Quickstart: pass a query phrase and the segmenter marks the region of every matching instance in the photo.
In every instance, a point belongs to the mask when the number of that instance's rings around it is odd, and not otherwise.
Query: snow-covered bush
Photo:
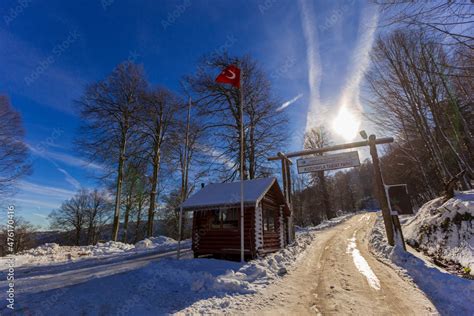
[[[175,249],[177,246],[177,241],[171,238],[163,236],[157,236],[137,242],[135,245],[120,242],[110,241],[103,243],[99,243],[95,245],[81,246],[61,246],[55,243],[47,243],[32,249],[21,252],[15,255],[15,263],[17,267],[25,265],[37,265],[75,261],[81,260],[87,258],[91,259],[100,257],[104,257],[116,255],[132,255],[138,252],[153,251],[163,252]],[[185,240],[182,244],[183,248],[190,248],[190,240]],[[0,270],[7,268],[7,261],[0,261]]]
[[[157,237],[150,237],[136,243],[135,246],[136,249],[145,249],[154,248],[158,246],[175,246],[177,242],[173,239],[169,237],[163,236],[159,236]]]
[[[53,255],[59,252],[60,251],[60,247],[58,244],[54,243],[46,243],[42,245],[32,249],[27,250],[22,252],[22,254],[27,254],[33,256],[38,256]]]

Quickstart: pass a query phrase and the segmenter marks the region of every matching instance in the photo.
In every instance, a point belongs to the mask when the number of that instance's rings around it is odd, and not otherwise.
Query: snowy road
[[[53,291],[50,293],[60,294],[56,300],[54,294],[51,303],[55,305],[60,304],[60,299],[67,290],[68,287],[82,284],[91,281],[107,277],[111,277],[124,272],[137,270],[147,265],[151,262],[166,258],[176,257],[176,251],[151,251],[125,256],[114,256],[87,260],[76,262],[34,267],[24,267],[16,269],[15,274],[15,293],[17,304],[22,307],[34,305],[30,300],[31,297],[35,297],[35,293],[38,293],[38,301],[45,303],[44,296],[41,292]],[[7,288],[7,283],[3,280],[0,284],[0,300],[5,303],[5,295]],[[183,256],[191,254],[191,249],[183,249]],[[10,312],[2,306],[0,315]],[[24,301],[22,297],[29,297]],[[26,307],[26,311],[31,310]],[[40,311],[38,315],[42,315]]]
[[[16,279],[15,284],[17,294],[26,293],[35,293],[69,286],[85,282],[92,279],[101,278],[141,268],[153,261],[176,256],[176,251],[160,252],[152,252],[142,253],[125,257],[116,257],[95,259],[71,264],[71,263],[40,267],[33,268],[29,267],[22,268],[15,271],[15,275]],[[0,288],[2,294],[6,285],[2,284]],[[185,249],[185,253],[189,253],[191,249]]]
[[[412,284],[401,278],[394,270],[377,260],[369,253],[367,239],[376,217],[374,212],[355,216],[349,220],[332,228],[318,232],[315,240],[312,244],[304,261],[294,270],[290,274],[258,293],[250,295],[243,295],[234,298],[232,303],[227,307],[226,312],[233,314],[243,314],[290,315],[321,314],[329,315],[427,315],[436,314],[436,309],[423,293]]]

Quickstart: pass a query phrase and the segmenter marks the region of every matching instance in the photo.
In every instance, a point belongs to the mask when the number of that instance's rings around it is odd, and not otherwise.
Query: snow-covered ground
[[[450,199],[444,203],[442,198],[432,200],[423,205],[414,217],[407,221],[403,227],[404,235],[408,243],[416,248],[421,250],[440,261],[447,263],[455,263],[465,268],[466,272],[474,276],[474,190],[462,192],[457,192],[454,198]]]
[[[336,225],[350,218],[354,214],[348,214],[329,220],[325,221],[315,227],[296,227],[296,237],[295,242],[284,249],[256,260],[251,261],[235,270],[228,270],[224,275],[217,277],[217,282],[221,284],[230,283],[232,287],[224,286],[220,286],[217,292],[209,298],[204,300],[200,300],[179,312],[181,314],[208,314],[225,313],[226,307],[233,303],[242,304],[247,298],[243,296],[236,297],[235,294],[250,294],[258,292],[286,274],[294,268],[298,262],[304,260],[306,254],[305,250],[312,242],[316,232],[320,230]],[[254,297],[250,296],[248,299],[252,300]]]
[[[474,281],[462,278],[458,276],[450,274],[422,259],[414,250],[406,252],[401,246],[392,247],[387,244],[386,237],[382,218],[379,214],[369,239],[369,244],[371,252],[390,265],[404,277],[414,282],[428,297],[442,315],[473,315],[474,311]]]
[[[173,254],[154,262],[144,257],[137,259],[130,257],[120,261],[115,260],[110,263],[104,262],[91,266],[76,265],[70,270],[65,271],[65,266],[57,273],[54,269],[48,270],[46,275],[40,271],[19,269],[15,287],[16,299],[16,310],[25,313],[31,311],[52,315],[72,314],[99,315],[150,315],[176,313],[192,314],[197,313],[224,312],[230,302],[244,298],[266,287],[293,269],[296,263],[305,258],[305,250],[312,242],[317,230],[338,224],[351,216],[347,215],[323,223],[317,227],[309,229],[298,229],[296,241],[286,248],[262,258],[245,263],[208,259],[193,259],[189,252],[182,260],[177,260]],[[120,253],[124,254],[150,247],[154,248],[146,241],[129,249],[125,249]],[[30,253],[19,256],[27,256],[29,265],[33,262],[46,264],[46,259],[38,260]],[[6,283],[0,285],[0,300],[5,300]],[[108,252],[90,250],[90,257]],[[55,260],[55,254],[37,256]],[[8,310],[0,309],[1,315]],[[48,267],[39,267],[36,269],[45,269]]]
[[[129,255],[147,251],[163,252],[175,249],[178,242],[171,238],[163,236],[158,236],[143,240],[138,242],[134,245],[111,241],[88,246],[60,246],[55,243],[48,243],[35,248],[24,251],[14,256],[15,264],[16,268],[27,266],[34,266],[47,265],[57,263],[75,262],[87,259]],[[4,270],[8,268],[8,264],[6,258],[0,258],[0,270]],[[190,248],[190,240],[183,241],[183,247]]]

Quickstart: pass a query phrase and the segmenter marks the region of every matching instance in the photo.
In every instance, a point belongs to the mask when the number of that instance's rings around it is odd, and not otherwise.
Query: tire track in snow
[[[379,280],[373,271],[370,267],[368,263],[357,248],[356,241],[356,237],[357,229],[353,234],[352,238],[348,239],[349,242],[347,248],[346,253],[352,254],[354,264],[360,273],[365,276],[367,280],[369,285],[376,290],[380,290],[381,286]]]

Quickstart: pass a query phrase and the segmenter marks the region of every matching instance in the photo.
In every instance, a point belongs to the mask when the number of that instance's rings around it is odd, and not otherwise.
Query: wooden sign
[[[389,207],[392,215],[408,215],[413,214],[413,208],[409,197],[407,192],[407,188],[406,184],[401,184],[397,185],[386,185],[385,188],[387,196],[389,203]]]
[[[338,169],[360,166],[359,156],[357,151],[352,151],[350,152],[340,153],[336,154],[320,156],[316,156],[297,160],[298,174],[305,173]]]

